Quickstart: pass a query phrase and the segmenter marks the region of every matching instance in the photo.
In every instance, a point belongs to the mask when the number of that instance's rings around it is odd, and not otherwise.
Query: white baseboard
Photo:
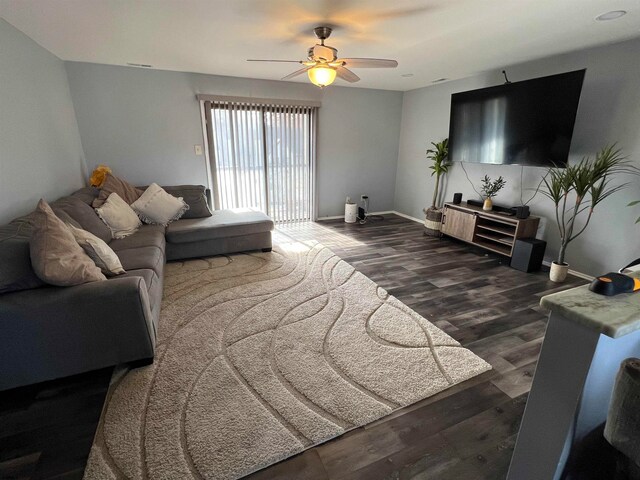
[[[590,275],[577,271],[570,269],[569,268],[568,273],[580,278],[590,281],[594,279],[594,277]],[[549,267],[551,266],[551,262],[545,260],[541,263],[546,266]]]
[[[345,215],[339,215],[337,216],[329,216],[319,217],[318,216],[317,221],[333,220],[339,219],[343,219]],[[369,212],[369,215],[378,215],[391,214],[398,213],[394,211],[379,211],[377,212]]]
[[[418,223],[424,224],[424,219],[421,219],[407,215],[403,213],[393,210],[389,211],[385,211],[369,212],[369,215],[377,215],[394,214]],[[341,219],[345,218],[343,214],[338,216],[332,216],[318,217],[318,221]]]
[[[419,223],[424,224],[424,218],[422,219],[416,218],[397,211],[393,211],[389,213],[391,213],[395,214],[399,216],[413,221]]]

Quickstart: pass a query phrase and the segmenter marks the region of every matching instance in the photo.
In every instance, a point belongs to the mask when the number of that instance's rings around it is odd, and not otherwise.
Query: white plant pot
[[[551,265],[549,276],[550,280],[554,282],[559,283],[564,282],[568,274],[569,264],[559,264],[554,261]]]
[[[346,204],[345,205],[345,222],[348,223],[356,223],[357,218],[358,206],[357,204],[353,203],[348,203]]]

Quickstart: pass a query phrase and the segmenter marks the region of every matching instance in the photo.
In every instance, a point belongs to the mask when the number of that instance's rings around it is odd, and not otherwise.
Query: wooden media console
[[[481,208],[464,203],[457,205],[450,203],[445,203],[442,219],[441,232],[445,235],[453,237],[499,254],[511,257],[516,238],[535,238],[540,219],[539,217],[531,216],[525,219],[519,219],[511,215],[490,211],[485,211]]]

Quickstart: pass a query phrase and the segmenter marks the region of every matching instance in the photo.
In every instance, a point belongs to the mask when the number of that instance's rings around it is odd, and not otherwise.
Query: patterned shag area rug
[[[140,479],[239,478],[376,419],[490,369],[489,365],[324,247],[294,243],[278,245],[272,253],[243,254],[167,264],[157,352],[154,364],[114,376],[85,473],[85,479],[121,478]]]

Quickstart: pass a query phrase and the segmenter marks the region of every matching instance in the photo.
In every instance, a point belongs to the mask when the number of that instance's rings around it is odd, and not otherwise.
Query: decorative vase
[[[442,210],[433,207],[429,207],[425,212],[426,213],[424,234],[430,236],[441,237],[441,232]]]
[[[560,264],[554,261],[551,264],[549,276],[550,280],[557,283],[561,283],[566,279],[569,267],[569,264],[566,263]]]
[[[493,207],[492,199],[489,197],[484,200],[483,207],[482,207],[484,211],[491,211]]]

